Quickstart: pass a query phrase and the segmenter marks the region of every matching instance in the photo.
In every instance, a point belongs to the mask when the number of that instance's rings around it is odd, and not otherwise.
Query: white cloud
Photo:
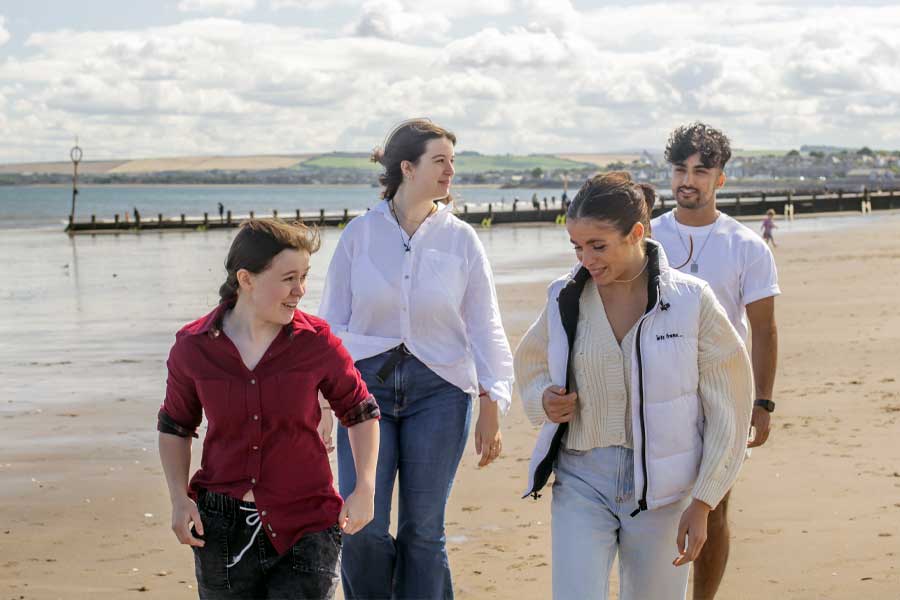
[[[352,26],[350,31],[353,35],[398,40],[409,38],[440,39],[448,32],[451,26],[451,21],[439,11],[416,12],[407,10],[403,3],[398,0],[370,0],[363,5],[362,13]]]
[[[178,10],[182,12],[194,12],[223,14],[227,16],[236,16],[250,11],[254,9],[256,5],[256,0],[180,0],[178,4]]]
[[[367,149],[381,142],[391,124],[411,116],[429,116],[458,133],[461,148],[490,152],[595,151],[661,147],[671,127],[700,117],[725,129],[738,147],[795,147],[807,142],[900,147],[900,19],[897,5],[810,6],[808,2],[741,3],[721,12],[721,4],[631,2],[586,10],[550,0],[486,1],[462,0],[451,8],[436,0],[369,0],[361,10],[345,9],[342,26],[300,27],[281,22],[317,23],[315,13],[275,12],[279,23],[246,22],[233,18],[197,18],[170,25],[129,30],[25,32],[25,48],[0,58],[0,136],[16,142],[0,147],[0,161],[51,158],[77,131],[96,158],[204,153],[265,153]],[[269,7],[289,2],[311,9],[320,0],[269,0]],[[0,39],[8,24],[0,19]]]

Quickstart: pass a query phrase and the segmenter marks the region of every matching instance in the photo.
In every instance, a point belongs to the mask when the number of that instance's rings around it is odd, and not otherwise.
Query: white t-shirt
[[[721,212],[713,224],[701,227],[690,227],[677,222],[672,210],[651,220],[651,237],[661,243],[672,267],[701,278],[709,283],[741,338],[747,343],[749,329],[744,306],[755,301],[780,294],[774,257],[764,240],[752,230]],[[688,259],[692,238],[694,254]],[[696,264],[696,270],[692,269],[692,264]]]

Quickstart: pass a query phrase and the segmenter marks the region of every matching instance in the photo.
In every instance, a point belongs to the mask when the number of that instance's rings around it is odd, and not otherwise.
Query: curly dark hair
[[[688,125],[676,128],[671,134],[668,140],[665,152],[665,158],[668,163],[673,164],[684,162],[687,158],[696,153],[700,153],[701,161],[705,167],[723,169],[731,157],[730,141],[724,133],[702,122],[695,122]]]

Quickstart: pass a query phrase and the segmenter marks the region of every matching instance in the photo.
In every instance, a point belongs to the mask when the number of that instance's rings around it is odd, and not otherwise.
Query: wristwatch
[[[753,402],[755,407],[760,407],[764,408],[767,412],[772,413],[775,409],[775,404],[772,400],[766,399],[757,399]]]

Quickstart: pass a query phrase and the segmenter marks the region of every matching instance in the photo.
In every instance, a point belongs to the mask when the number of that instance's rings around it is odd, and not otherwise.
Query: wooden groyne
[[[717,197],[717,206],[723,212],[734,217],[763,215],[770,209],[789,218],[797,214],[844,212],[858,212],[865,213],[882,210],[900,209],[900,189],[873,191],[866,190],[851,192],[840,190],[795,194],[789,191],[776,191],[745,193],[720,193]],[[328,211],[321,209],[316,213],[296,211],[287,213],[277,211],[267,214],[251,212],[244,216],[233,216],[230,210],[221,217],[205,213],[202,217],[179,215],[175,218],[161,214],[129,220],[116,214],[113,219],[99,219],[94,215],[87,221],[70,221],[64,230],[70,234],[164,230],[206,230],[237,227],[247,217],[272,217],[292,222],[301,221],[308,225],[324,227],[340,227],[365,211]],[[467,204],[454,210],[458,217],[471,224],[484,225],[523,223],[559,222],[564,208],[558,203],[545,208],[535,209],[521,201],[522,208],[509,209],[509,205],[488,204],[486,211],[481,204],[473,211]],[[661,197],[654,211],[654,216],[673,208],[673,199]]]

